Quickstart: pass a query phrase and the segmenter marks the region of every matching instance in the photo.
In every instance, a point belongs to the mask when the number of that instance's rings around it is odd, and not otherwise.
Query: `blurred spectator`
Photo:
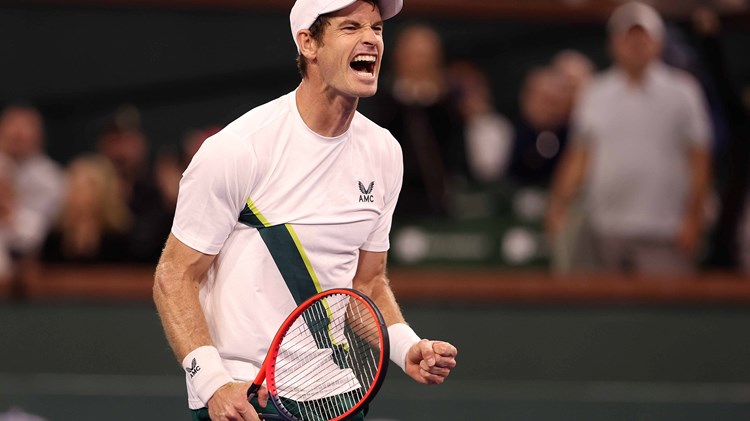
[[[58,212],[62,198],[62,171],[54,161],[45,155],[43,118],[36,108],[23,104],[15,104],[5,108],[0,116],[0,172],[3,179],[0,183],[0,219],[2,223],[0,235],[5,249],[4,256],[10,255],[17,259],[36,256]]]
[[[510,158],[513,136],[513,128],[507,118],[495,110],[490,83],[485,73],[473,62],[466,60],[452,62],[448,69],[448,78],[457,108],[463,120],[467,163],[470,174],[474,180],[482,184],[497,182],[505,172]]]
[[[417,23],[406,27],[398,35],[395,41],[391,79],[378,94],[374,120],[383,127],[388,128],[402,146],[404,161],[404,174],[402,190],[394,220],[399,221],[433,215],[446,215],[448,207],[451,183],[467,171],[460,118],[452,107],[446,82],[443,49],[440,37],[432,28]]]
[[[571,272],[574,267],[578,271],[592,268],[594,264],[591,228],[583,207],[583,202],[580,197],[572,198],[565,217],[557,234],[551,244],[551,262],[554,272],[563,274]],[[550,67],[564,78],[566,90],[566,117],[568,121],[580,96],[594,75],[595,67],[589,58],[575,50],[563,50],[555,55],[551,60]],[[566,164],[564,151],[560,152],[561,159],[557,165],[561,166]]]
[[[97,145],[98,151],[112,163],[116,170],[119,182],[118,192],[122,200],[127,203],[133,216],[133,224],[130,230],[130,246],[126,254],[134,261],[151,263],[157,261],[170,229],[173,209],[165,201],[157,185],[149,160],[149,144],[147,136],[141,129],[140,116],[136,108],[124,107],[117,111],[111,121],[100,134]]]
[[[44,260],[50,262],[103,263],[121,262],[129,260],[128,233],[133,221],[130,211],[118,192],[118,176],[113,166],[106,158],[96,155],[88,155],[77,158],[67,168],[67,191],[59,222],[48,238],[44,250]]]
[[[509,169],[509,174],[513,180],[522,185],[534,184],[545,185],[549,182],[567,138],[567,126],[572,96],[572,91],[564,75],[552,67],[534,68],[527,74],[520,93],[520,103],[521,119],[516,123],[512,162]]]
[[[589,58],[576,50],[566,49],[556,54],[551,60],[550,67],[561,75],[565,83],[564,87],[566,94],[566,118],[569,118],[581,93],[588,84],[594,75],[596,68]]]
[[[688,273],[694,270],[694,259],[701,235],[702,212],[710,176],[710,127],[703,96],[694,79],[684,72],[668,67],[659,60],[664,34],[664,24],[658,13],[650,6],[635,2],[619,6],[609,20],[610,48],[614,61],[614,67],[592,81],[577,106],[573,121],[574,132],[573,143],[566,153],[566,162],[555,180],[546,226],[553,237],[558,233],[572,200],[580,187],[584,185],[585,211],[590,218],[597,254],[597,263],[601,269],[671,274]]]
[[[750,187],[750,114],[738,88],[731,81],[723,46],[720,41],[721,29],[721,22],[716,12],[707,7],[698,7],[693,14],[693,27],[696,37],[699,55],[718,97],[718,105],[722,111],[728,134],[727,151],[720,150],[716,160],[722,164],[717,170],[722,170],[719,187],[721,204],[712,241],[711,253],[707,259],[710,265],[726,268],[737,269],[743,259],[742,254],[750,256],[750,221],[747,203]],[[744,265],[750,269],[750,260]]]
[[[574,104],[581,92],[593,75],[594,65],[586,56],[575,50],[563,50],[555,55],[547,66],[532,69],[526,76],[519,97],[521,117],[516,123],[512,160],[509,171],[510,178],[522,185],[540,185],[545,186],[549,183],[567,144],[568,136],[568,125]]]
[[[0,229],[2,234],[0,234],[0,284],[6,284],[12,281],[13,273],[13,264],[7,236],[4,232],[12,226],[16,199],[12,181],[12,163],[4,155],[0,154]]]
[[[157,158],[155,166],[155,177],[164,202],[169,209],[173,209],[176,205],[179,183],[185,170],[195,154],[206,139],[219,131],[221,128],[217,126],[212,126],[202,129],[196,129],[188,131],[183,138],[178,153],[170,152],[161,152]]]

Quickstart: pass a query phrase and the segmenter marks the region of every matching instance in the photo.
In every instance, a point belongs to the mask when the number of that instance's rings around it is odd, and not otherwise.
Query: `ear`
[[[317,43],[312,36],[311,32],[306,29],[302,29],[297,34],[297,43],[300,50],[300,54],[309,60],[313,60],[316,56],[318,47]]]

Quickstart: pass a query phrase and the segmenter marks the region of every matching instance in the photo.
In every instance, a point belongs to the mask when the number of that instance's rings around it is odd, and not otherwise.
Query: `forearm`
[[[586,150],[580,147],[571,146],[571,149],[565,154],[563,159],[560,163],[552,188],[550,200],[550,207],[556,209],[566,209],[570,202],[578,193],[582,185],[585,174],[588,156]]]
[[[391,289],[389,280],[385,274],[380,274],[369,280],[364,280],[355,278],[353,282],[354,288],[362,292],[373,300],[381,312],[386,322],[387,327],[397,323],[406,323],[399,306]]]
[[[686,217],[691,218],[698,222],[702,219],[703,213],[703,209],[710,186],[711,169],[710,154],[707,150],[696,150],[692,152],[691,161],[691,179],[686,211]]]
[[[198,295],[199,283],[195,280],[185,279],[187,275],[177,270],[173,264],[167,262],[163,262],[157,267],[153,292],[153,296],[167,339],[177,358],[181,362],[190,352],[199,347],[212,344],[204,314],[200,305]],[[175,282],[178,278],[182,281]]]
[[[410,348],[420,340],[419,336],[407,325],[392,291],[387,276],[384,273],[370,278],[362,279],[355,278],[353,283],[355,288],[369,296],[375,303],[380,310],[388,327],[388,331],[390,343],[390,359],[398,365],[402,370],[406,370],[406,356]]]

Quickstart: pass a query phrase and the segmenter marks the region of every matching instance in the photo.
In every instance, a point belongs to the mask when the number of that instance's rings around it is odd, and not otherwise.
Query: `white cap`
[[[615,9],[609,20],[608,27],[610,32],[614,34],[622,33],[627,31],[634,26],[640,26],[647,32],[650,37],[659,42],[663,41],[665,32],[665,25],[659,13],[652,7],[646,4],[638,2],[631,2],[622,5]]]
[[[292,9],[290,15],[290,23],[293,38],[299,52],[296,36],[299,31],[310,27],[320,15],[334,12],[345,8],[359,0],[297,0]],[[403,0],[376,0],[383,20],[390,19],[401,11],[403,4]]]

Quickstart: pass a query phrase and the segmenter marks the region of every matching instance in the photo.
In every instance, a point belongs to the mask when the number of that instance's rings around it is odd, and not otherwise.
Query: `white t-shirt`
[[[297,110],[295,92],[291,93],[251,110],[205,142],[183,175],[172,232],[181,242],[196,250],[216,257],[200,287],[200,300],[213,342],[218,349],[227,370],[236,380],[247,381],[256,376],[278,327],[297,304],[287,284],[289,271],[308,276],[312,284],[305,286],[318,291],[352,285],[360,250],[379,252],[388,250],[392,216],[401,187],[403,168],[400,146],[389,132],[356,112],[348,132],[333,138],[320,136],[306,126]],[[188,381],[189,405],[193,410],[205,406],[194,394]]]
[[[698,148],[707,148],[711,137],[709,119],[703,95],[696,81],[686,73],[659,63],[654,63],[647,70],[643,85],[636,87],[629,84],[625,74],[617,68],[607,71],[592,82],[582,96],[573,117],[574,140],[589,150],[589,162],[586,190],[586,204],[594,229],[600,234],[664,239],[674,239],[686,209],[690,180],[690,150]]]

